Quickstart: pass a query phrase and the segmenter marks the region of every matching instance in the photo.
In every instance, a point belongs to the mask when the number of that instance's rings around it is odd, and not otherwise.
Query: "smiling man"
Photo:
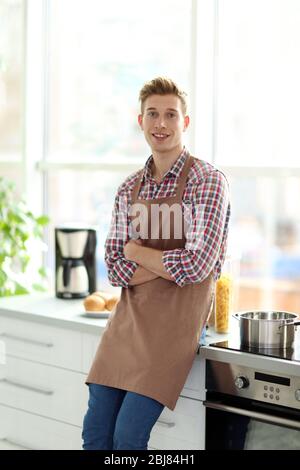
[[[173,411],[193,363],[198,348],[200,335],[212,307],[215,282],[220,275],[226,249],[230,211],[227,182],[224,174],[208,162],[191,156],[183,143],[183,136],[189,125],[185,95],[171,79],[159,77],[145,84],[140,92],[141,112],[137,120],[152,151],[143,168],[128,177],[119,188],[116,197],[110,232],[106,241],[106,261],[111,285],[122,287],[121,296],[103,334],[87,380],[90,396],[83,428],[83,449],[146,449],[152,428],[166,405]],[[179,235],[178,227],[186,227]]]

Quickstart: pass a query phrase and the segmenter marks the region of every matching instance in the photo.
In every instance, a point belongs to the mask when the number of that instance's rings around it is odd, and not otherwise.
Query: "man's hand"
[[[131,279],[129,283],[130,286],[133,286],[142,284],[152,280],[158,278],[159,276],[151,271],[148,270],[139,265],[138,266]],[[139,251],[139,247],[143,246],[143,243],[141,239],[137,239],[135,240],[131,240],[125,245],[124,250],[124,254],[126,258],[131,261],[136,261]]]
[[[124,247],[124,256],[130,261],[136,261],[136,256],[138,252],[139,247],[142,245],[142,240],[138,239],[136,240],[129,240]]]
[[[136,262],[138,265],[155,274],[159,277],[175,282],[173,278],[169,274],[164,267],[162,259],[163,251],[146,247],[143,244],[142,240],[138,239],[139,240],[131,240],[125,245],[124,250],[124,256],[130,261]]]

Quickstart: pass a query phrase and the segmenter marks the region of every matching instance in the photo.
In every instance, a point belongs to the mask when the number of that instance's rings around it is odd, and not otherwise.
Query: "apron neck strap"
[[[189,171],[194,162],[192,156],[188,155],[185,162],[181,173],[179,177],[179,180],[177,188],[177,192],[176,196],[179,201],[181,201],[184,192]],[[141,169],[138,175],[134,186],[132,190],[131,197],[131,204],[133,204],[137,201],[142,181],[144,169]]]
[[[137,201],[139,192],[141,185],[143,176],[144,168],[140,170],[136,179],[135,185],[134,186],[132,190],[131,197],[131,204],[133,204]]]
[[[188,155],[185,162],[180,177],[179,175],[179,180],[177,190],[177,197],[180,202],[182,199],[186,184],[190,168],[191,168],[194,162],[193,158],[189,155]]]

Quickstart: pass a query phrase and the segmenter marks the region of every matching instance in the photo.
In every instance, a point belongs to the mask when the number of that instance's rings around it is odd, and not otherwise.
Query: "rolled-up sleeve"
[[[124,255],[124,247],[129,238],[128,222],[127,197],[118,192],[115,200],[109,232],[105,242],[105,261],[107,268],[109,281],[112,286],[128,288],[129,287],[129,283],[138,265],[134,262],[127,260]]]
[[[202,282],[210,273],[213,269],[219,257],[222,241],[226,235],[228,214],[230,206],[229,201],[229,190],[227,181],[224,175],[218,170],[214,170],[206,176],[205,180],[195,187],[194,196],[192,202],[187,210],[188,220],[185,233],[186,241],[185,247],[181,249],[167,250],[163,252],[163,261],[164,267],[180,288],[187,284]]]

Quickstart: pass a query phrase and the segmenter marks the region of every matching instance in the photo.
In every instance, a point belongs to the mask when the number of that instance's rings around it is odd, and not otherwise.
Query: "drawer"
[[[15,449],[24,450],[28,449],[41,450],[80,450],[82,447],[81,432],[81,428],[38,416],[19,410],[0,405],[0,449]]]
[[[82,336],[83,340],[82,341],[82,348],[83,352],[82,361],[82,368],[83,372],[88,373],[92,364],[96,351],[100,342],[101,336],[102,335],[94,335],[86,333],[83,333]]]
[[[0,365],[0,403],[6,405],[71,424],[81,426],[84,415],[87,409],[88,397],[88,387],[84,384],[86,376],[83,374],[54,367],[7,356],[7,361],[6,365]]]
[[[204,425],[204,421],[205,415],[203,409],[203,405],[201,401],[191,399],[187,398],[179,397],[174,412],[165,407],[159,418],[152,430],[149,443],[149,447],[154,448],[171,450],[172,449],[200,449],[203,441]]]
[[[81,371],[82,365],[82,341],[80,332],[55,327],[39,323],[31,322],[0,316],[0,341],[5,343],[6,354],[13,356],[75,370]]]

